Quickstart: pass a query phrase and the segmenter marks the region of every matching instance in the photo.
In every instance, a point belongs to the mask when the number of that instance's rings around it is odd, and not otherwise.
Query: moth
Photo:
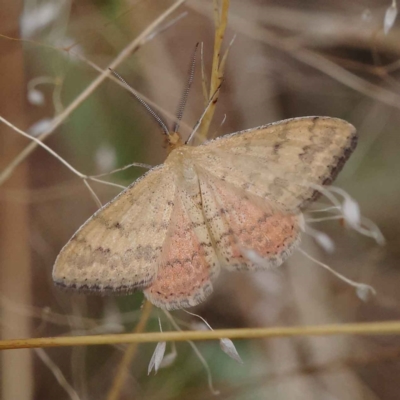
[[[300,221],[302,210],[319,195],[318,187],[329,185],[335,178],[357,145],[356,129],[349,123],[337,118],[311,116],[285,120],[223,136],[198,146],[192,146],[183,142],[176,129],[171,133],[165,128],[170,150],[165,163],[150,170],[98,211],[76,232],[57,257],[53,272],[53,280],[59,286],[83,292],[97,292],[102,294],[129,293],[139,289],[143,291],[146,298],[155,305],[168,310],[191,307],[203,302],[213,290],[212,282],[216,279],[221,269],[254,271],[280,266],[299,245],[301,236]]]

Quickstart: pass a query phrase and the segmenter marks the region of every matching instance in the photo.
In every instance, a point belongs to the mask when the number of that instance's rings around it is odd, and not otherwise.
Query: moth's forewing
[[[202,165],[207,171],[215,176],[262,198],[267,198],[274,201],[288,211],[300,210],[307,206],[317,195],[316,186],[329,185],[336,177],[355,148],[357,143],[357,137],[355,127],[342,119],[326,117],[304,117],[285,120],[224,136],[197,147],[193,156],[198,164]]]
[[[55,263],[53,271],[53,279],[58,286],[89,292],[131,292],[135,289],[148,286],[157,274],[159,256],[167,233],[172,210],[171,202],[174,198],[175,188],[174,181],[170,181],[169,168],[159,167],[150,171],[98,211],[79,229],[61,251]]]

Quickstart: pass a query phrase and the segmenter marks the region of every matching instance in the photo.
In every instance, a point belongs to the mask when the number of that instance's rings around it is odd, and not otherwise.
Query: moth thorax
[[[199,189],[199,185],[198,176],[196,172],[193,164],[191,160],[189,159],[185,159],[185,157],[182,161],[182,172],[183,178],[185,182],[185,188],[189,195],[192,196],[198,193]]]
[[[182,162],[183,170],[183,176],[184,178],[188,183],[192,181],[196,181],[197,183],[197,175],[192,162],[190,161],[192,160],[185,159],[184,158]]]

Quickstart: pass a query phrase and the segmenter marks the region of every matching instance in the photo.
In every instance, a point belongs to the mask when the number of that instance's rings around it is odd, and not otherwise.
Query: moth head
[[[180,147],[184,145],[184,143],[179,133],[177,132],[170,132],[169,136],[166,137],[168,146],[168,154],[172,152],[172,150],[173,150]]]

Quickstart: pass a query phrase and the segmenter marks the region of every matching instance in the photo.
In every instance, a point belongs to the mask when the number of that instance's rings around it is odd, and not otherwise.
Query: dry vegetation
[[[313,223],[314,227],[328,234],[335,243],[335,251],[328,255],[313,239],[305,237],[301,248],[351,279],[372,285],[378,293],[366,303],[357,298],[354,288],[342,282],[298,252],[276,272],[249,274],[223,274],[216,283],[214,296],[195,310],[215,329],[313,325],[351,323],[355,333],[359,323],[399,319],[400,199],[400,158],[399,29],[396,20],[385,35],[384,22],[389,5],[394,16],[396,1],[231,1],[227,29],[220,20],[216,36],[213,23],[223,16],[227,1],[221,1],[218,17],[211,0],[168,1],[136,0],[24,1],[4,0],[0,6],[0,77],[1,83],[0,116],[22,130],[32,132],[83,175],[79,177],[42,148],[0,122],[0,330],[2,339],[82,335],[139,331],[159,332],[158,315],[165,331],[175,329],[163,314],[146,306],[141,310],[142,293],[120,298],[88,297],[59,292],[51,283],[51,269],[58,251],[82,222],[98,208],[82,179],[135,162],[156,165],[163,161],[167,152],[158,127],[108,72],[107,67],[115,68],[157,109],[172,120],[185,81],[188,62],[196,42],[203,42],[204,66],[209,85],[204,90],[199,62],[181,130],[187,136],[204,109],[204,93],[211,97],[225,75],[217,103],[200,128],[201,135],[211,137],[293,117],[307,115],[327,115],[346,119],[359,129],[359,146],[336,183],[358,201],[362,215],[375,222],[386,238],[385,247],[349,228],[341,219]],[[237,364],[220,350],[218,341],[200,342],[197,347],[209,366],[220,399],[398,399],[400,336],[377,335],[311,336],[238,340],[234,343],[245,365]],[[160,370],[156,376],[146,374],[155,344],[125,345],[115,344],[1,351],[0,379],[1,399],[202,399],[212,397],[205,369],[190,345],[176,342],[177,357],[171,367]],[[85,179],[104,204],[121,190]],[[143,169],[131,168],[109,178],[114,183],[125,186],[143,173]],[[185,330],[197,329],[198,319],[181,312],[173,312],[174,320]],[[235,34],[224,68],[217,69],[216,53],[221,59]],[[378,326],[374,330],[382,333],[386,326]],[[176,348],[167,343],[167,353]]]

